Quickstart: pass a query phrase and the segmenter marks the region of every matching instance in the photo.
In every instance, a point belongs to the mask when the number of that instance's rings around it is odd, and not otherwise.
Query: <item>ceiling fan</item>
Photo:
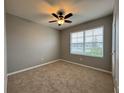
[[[62,9],[58,11],[56,15],[56,13],[52,13],[53,16],[57,18],[57,20],[53,20],[48,22],[50,23],[57,22],[58,24],[58,26],[60,26],[66,22],[67,23],[72,23],[72,21],[68,20],[67,19],[72,16],[74,15],[71,13],[70,13],[66,15],[63,14],[65,14],[64,9],[63,11]]]

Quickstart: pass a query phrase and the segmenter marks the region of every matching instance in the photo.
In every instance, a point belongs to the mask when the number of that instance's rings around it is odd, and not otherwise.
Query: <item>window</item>
[[[72,33],[71,36],[71,53],[74,54],[83,54],[83,45],[84,47],[83,43],[84,45],[83,40],[84,42],[83,37],[84,37],[83,34],[84,36],[83,32],[75,32],[77,33]]]
[[[84,31],[71,33],[71,38],[70,36],[71,40],[70,38],[71,42],[70,49],[71,54],[76,54],[90,56],[99,57],[103,57],[103,27],[98,27],[98,28],[87,30]]]

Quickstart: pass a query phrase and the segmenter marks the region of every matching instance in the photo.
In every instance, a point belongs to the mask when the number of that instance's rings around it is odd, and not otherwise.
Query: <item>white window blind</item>
[[[73,54],[83,55],[90,56],[99,57],[103,57],[103,42],[104,44],[103,39],[103,34],[104,36],[103,31],[104,30],[103,27],[99,27],[97,28],[88,30],[77,32],[71,33],[70,38],[71,42],[70,40],[70,53]]]

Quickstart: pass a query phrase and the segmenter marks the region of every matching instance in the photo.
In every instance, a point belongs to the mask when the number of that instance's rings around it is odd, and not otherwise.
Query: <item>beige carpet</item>
[[[13,75],[8,77],[8,93],[114,93],[113,87],[112,76],[109,74],[94,70],[80,66],[69,63],[63,61],[60,61],[47,65],[31,70],[17,74]]]

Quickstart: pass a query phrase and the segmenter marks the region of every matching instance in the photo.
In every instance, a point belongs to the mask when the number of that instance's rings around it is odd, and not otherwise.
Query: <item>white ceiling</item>
[[[61,30],[62,29],[76,25],[87,21],[95,19],[100,17],[105,16],[112,13],[113,9],[113,6],[114,0],[5,0],[5,4],[6,12],[23,18],[39,23],[53,28]],[[48,23],[49,20],[53,20],[56,18],[52,16],[51,13],[55,13],[60,9],[64,9],[66,13],[67,14],[71,12],[75,15],[68,19],[72,20],[72,24],[69,24],[65,23],[64,25],[60,26],[57,25],[57,23]]]

